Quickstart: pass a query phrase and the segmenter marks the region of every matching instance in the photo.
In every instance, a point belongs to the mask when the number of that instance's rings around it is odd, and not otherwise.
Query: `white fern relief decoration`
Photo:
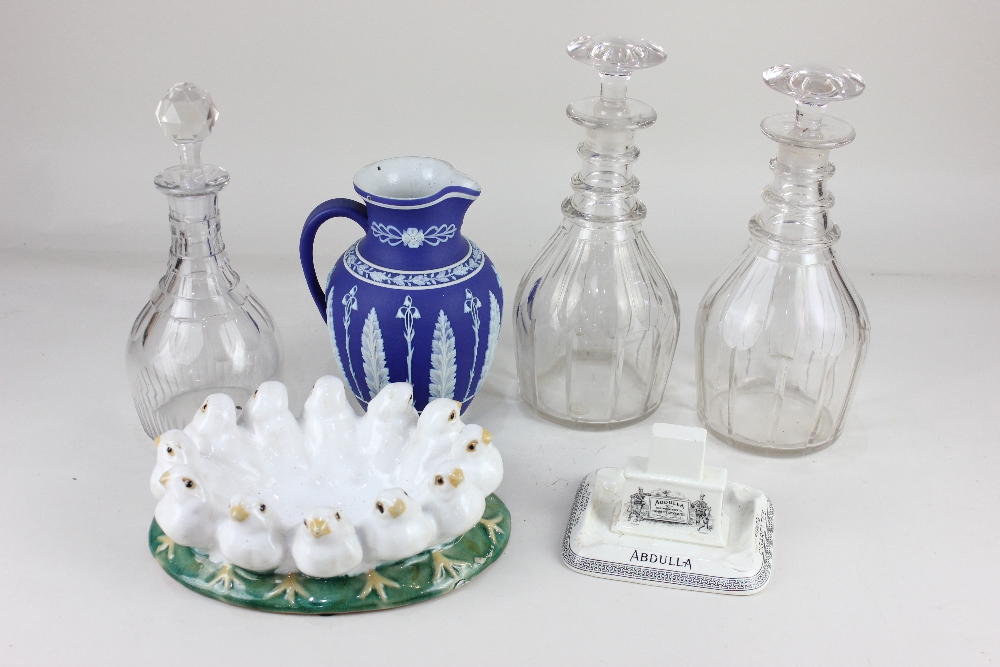
[[[455,339],[453,330],[449,320],[444,311],[440,310],[433,334],[431,360],[429,395],[431,399],[444,398],[454,398],[457,371]]]
[[[365,378],[370,394],[369,401],[389,383],[389,376],[385,361],[385,355],[382,335],[376,311],[374,306],[367,316],[363,327],[361,341],[361,348]]]
[[[345,338],[345,349],[347,357],[347,366],[353,381],[353,391],[357,397],[361,400],[361,393],[351,358],[350,335],[349,331],[351,316],[351,312],[358,310],[356,294],[358,289],[358,285],[354,285],[342,299],[342,304],[344,308],[343,322]]]
[[[466,287],[466,298],[464,304],[464,312],[471,315],[474,334],[473,362],[470,371],[469,380],[463,401],[468,400],[472,389],[472,382],[474,378],[478,357],[478,351],[480,339],[479,332],[480,324],[480,320],[478,312],[482,302]]]
[[[499,303],[493,292],[489,290],[490,306],[490,316],[487,348],[479,380],[477,384],[476,394],[478,394],[490,369],[495,353],[499,337],[501,325],[501,315]]]

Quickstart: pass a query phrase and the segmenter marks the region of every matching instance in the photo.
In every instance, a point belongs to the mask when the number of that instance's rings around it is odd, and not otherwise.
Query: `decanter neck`
[[[830,220],[829,211],[835,201],[825,182],[833,176],[835,169],[829,158],[830,149],[815,149],[779,144],[777,155],[769,162],[775,178],[761,193],[765,208],[749,222],[752,235],[773,244],[791,247],[823,247],[831,245],[839,238],[839,228]]]
[[[168,196],[169,214],[171,229],[171,255],[183,259],[202,259],[211,257],[220,262],[228,262],[222,237],[217,192],[198,196]]]
[[[634,131],[625,130],[593,129],[587,128],[584,141],[577,147],[577,152],[582,161],[580,171],[572,177],[571,183],[574,193],[564,204],[563,209],[570,217],[578,217],[592,222],[613,223],[641,221],[645,216],[645,207],[635,198],[640,186],[638,180],[632,173],[631,166],[639,158],[639,151],[634,144]]]

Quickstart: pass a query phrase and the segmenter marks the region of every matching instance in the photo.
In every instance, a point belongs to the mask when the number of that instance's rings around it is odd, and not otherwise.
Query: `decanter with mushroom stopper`
[[[777,154],[770,162],[775,179],[762,191],[764,209],[749,221],[750,245],[711,287],[701,303],[696,324],[696,363],[699,417],[709,432],[732,445],[774,455],[812,452],[833,443],[840,435],[865,356],[870,327],[864,306],[831,248],[841,235],[829,212],[835,201],[826,184],[835,171],[829,159],[830,150],[850,143],[856,135],[850,124],[824,114],[827,103],[860,96],[865,84],[857,74],[839,67],[782,65],[764,71],[765,84],[796,99],[796,114],[770,116],[760,123],[763,133],[778,144]]]
[[[174,85],[157,106],[156,115],[163,132],[176,143],[182,164],[164,170],[153,180],[157,188],[168,197],[171,244],[166,272],[132,326],[127,347],[127,363],[134,402],[145,432],[151,437],[185,426],[208,394],[227,393],[241,406],[261,382],[277,377],[281,361],[279,337],[271,315],[232,268],[221,235],[217,195],[228,183],[230,174],[220,167],[200,163],[201,144],[213,130],[218,114],[210,94],[190,82]]]
[[[645,418],[660,405],[674,353],[680,321],[676,295],[641,229],[647,208],[636,198],[640,183],[631,170],[640,153],[634,143],[634,131],[648,127],[657,119],[653,107],[625,95],[632,71],[661,64],[667,57],[660,47],[645,40],[584,37],[571,42],[566,49],[573,60],[596,67],[601,79],[601,94],[569,104],[566,116],[584,128],[585,136],[577,151],[583,166],[571,179],[573,194],[562,202],[563,222],[521,280],[516,299],[517,370],[521,397],[540,415],[567,426],[587,428],[622,427]]]

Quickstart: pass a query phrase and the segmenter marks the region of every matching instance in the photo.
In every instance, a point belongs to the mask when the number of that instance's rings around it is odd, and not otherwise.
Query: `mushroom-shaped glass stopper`
[[[861,94],[866,86],[859,74],[836,66],[785,64],[772,67],[764,71],[763,80],[771,89],[793,97],[796,101],[796,112],[794,116],[780,115],[767,118],[760,124],[765,134],[776,141],[807,148],[828,149],[845,145],[855,138],[854,129],[847,122],[825,115],[826,106],[830,102],[851,99]]]
[[[567,109],[567,115],[576,122],[586,127],[626,130],[635,130],[652,124],[656,118],[655,112],[648,104],[632,99],[626,100],[626,90],[629,79],[634,70],[652,67],[665,62],[667,55],[661,47],[645,39],[631,39],[616,37],[585,36],[571,41],[567,46],[567,54],[578,62],[595,67],[601,77],[601,94],[599,98],[590,98],[573,103]]]

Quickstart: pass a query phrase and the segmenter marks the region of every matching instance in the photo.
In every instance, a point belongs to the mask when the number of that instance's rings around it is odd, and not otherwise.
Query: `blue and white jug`
[[[414,405],[419,411],[433,398],[453,398],[466,408],[482,386],[497,349],[504,298],[499,274],[483,251],[460,233],[466,211],[481,191],[477,183],[440,159],[401,156],[369,164],[354,175],[354,187],[365,203],[339,197],[320,204],[306,219],[300,242],[300,255],[306,281],[330,332],[331,340],[344,380],[364,407],[387,383],[407,381],[414,386]],[[334,217],[346,217],[360,224],[366,235],[347,249],[331,272],[324,292],[314,267],[313,250],[315,236],[322,223]]]

